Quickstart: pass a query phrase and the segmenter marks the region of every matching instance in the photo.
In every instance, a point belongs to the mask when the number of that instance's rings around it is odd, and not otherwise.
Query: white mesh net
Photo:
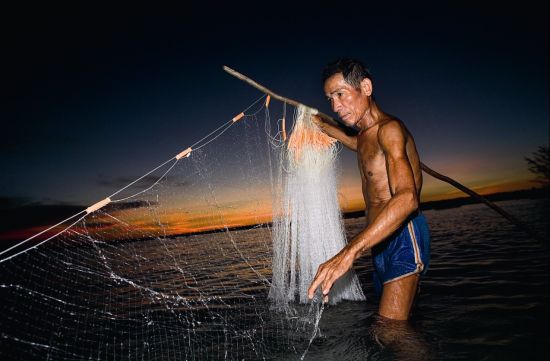
[[[270,291],[270,298],[279,302],[295,301],[297,295],[301,303],[308,302],[307,291],[320,264],[335,255],[345,246],[346,242],[338,200],[335,168],[336,148],[335,142],[325,148],[306,143],[296,148],[289,148],[279,163],[282,169],[279,173],[280,195],[276,196],[276,206],[273,235],[273,285]],[[356,275],[351,271],[336,282],[330,292],[329,303],[335,304],[342,300],[365,300]],[[320,132],[312,121],[309,109],[305,107],[298,107],[295,122],[294,131],[311,132]]]
[[[268,108],[257,103],[254,109],[237,122],[230,121],[191,147],[192,151],[181,159],[173,158],[128,187],[110,197],[111,203],[90,214],[83,213],[64,224],[3,254],[0,266],[0,289],[2,293],[0,353],[2,359],[87,360],[230,360],[299,359],[305,356],[310,343],[317,333],[323,306],[318,297],[304,305],[290,301],[285,308],[275,307],[267,297],[272,285],[272,191],[281,180],[305,190],[312,180],[317,191],[326,190],[330,200],[337,203],[333,164],[317,174],[308,174],[302,178],[277,176],[286,166],[280,163],[285,149],[278,130],[279,122],[271,123]],[[319,214],[311,215],[320,222],[328,223],[339,235],[328,234],[316,244],[335,238],[332,249],[326,249],[310,244],[301,249],[298,262],[312,264],[305,256],[312,257],[316,262],[337,251],[343,244],[340,215],[337,207],[319,205]],[[305,302],[303,290],[316,266],[311,266],[307,275],[298,278],[301,300]],[[353,298],[362,299],[363,295],[354,277],[350,276]],[[293,220],[289,223],[276,222],[275,230],[280,234],[282,228],[301,224],[302,220]],[[51,232],[64,230],[73,221],[73,226],[56,236]],[[293,243],[301,229],[292,231]],[[319,235],[311,232],[306,235],[311,240]],[[287,253],[275,243],[276,252]],[[296,293],[283,285],[287,295]],[[328,158],[333,163],[334,149]]]

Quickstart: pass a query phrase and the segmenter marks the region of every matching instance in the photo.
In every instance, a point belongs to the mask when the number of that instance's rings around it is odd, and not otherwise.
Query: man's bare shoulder
[[[383,120],[379,125],[377,134],[379,143],[383,145],[388,142],[403,140],[407,137],[407,132],[405,127],[403,123],[400,119],[393,117],[389,117]]]

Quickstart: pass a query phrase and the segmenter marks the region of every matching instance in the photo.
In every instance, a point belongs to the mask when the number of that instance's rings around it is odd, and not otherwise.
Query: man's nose
[[[342,108],[342,104],[336,99],[335,98],[332,102],[332,108],[333,112],[338,113],[340,112],[338,111]]]

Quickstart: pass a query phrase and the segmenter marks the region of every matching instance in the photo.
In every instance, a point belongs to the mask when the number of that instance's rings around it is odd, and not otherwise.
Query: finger
[[[330,291],[336,279],[334,272],[330,272],[325,278],[323,284],[322,282],[322,287],[323,295],[327,295]]]
[[[321,264],[318,268],[315,276],[314,279],[318,278],[321,273],[324,269],[323,264]]]
[[[324,278],[319,276],[317,277],[316,277],[310,286],[308,290],[308,295],[309,299],[312,299],[316,290],[323,281],[324,279]]]
[[[316,290],[319,286],[324,281],[326,272],[325,271],[321,271],[321,273],[318,273],[318,274],[313,281],[308,290],[308,298],[311,299],[312,299]]]

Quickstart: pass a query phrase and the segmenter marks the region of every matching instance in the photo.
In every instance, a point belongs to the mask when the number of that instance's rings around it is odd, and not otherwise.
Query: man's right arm
[[[312,118],[313,122],[326,134],[333,138],[337,139],[339,141],[345,146],[353,151],[357,151],[357,137],[355,136],[346,134],[343,130],[338,127],[331,124],[323,120],[319,116],[315,115]]]

